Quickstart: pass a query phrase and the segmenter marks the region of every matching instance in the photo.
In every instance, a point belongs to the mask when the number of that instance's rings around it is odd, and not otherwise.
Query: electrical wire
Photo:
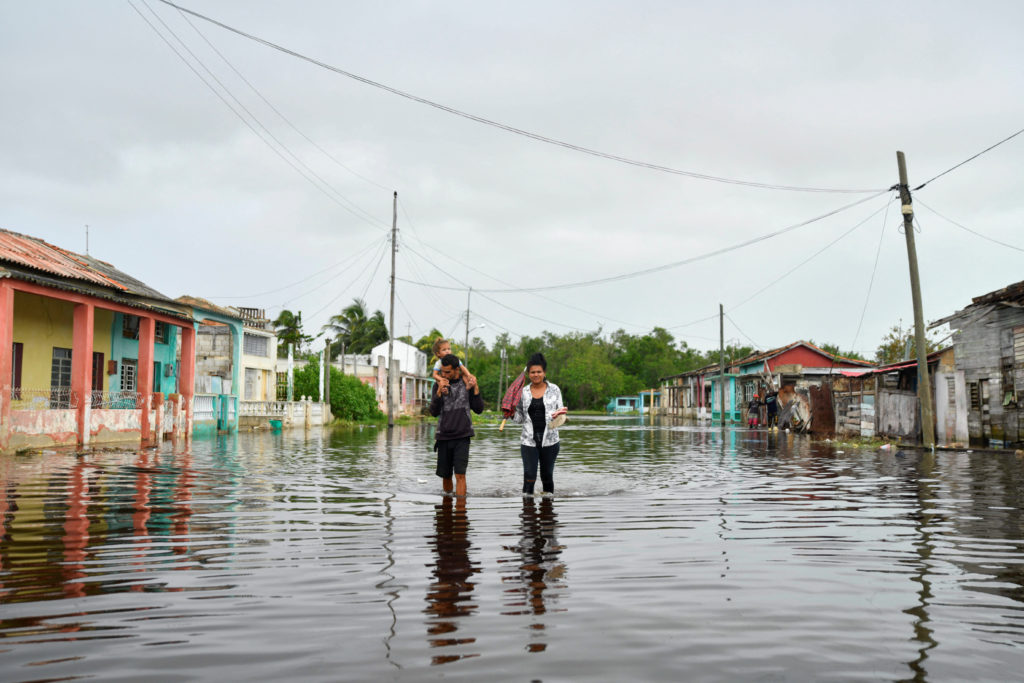
[[[348,272],[349,268],[345,268],[334,275],[323,283],[312,288],[300,294],[290,297],[282,306],[290,305],[291,303],[325,287],[346,272]],[[364,252],[369,251],[375,247],[380,248],[381,243],[386,244],[387,240],[386,239],[379,239],[361,250],[354,255],[356,257],[362,256]]]
[[[893,196],[885,205],[851,227],[836,238],[779,277],[767,284],[745,299],[727,309],[732,311],[747,303],[803,266],[856,230],[863,225],[869,220],[889,207],[893,200]]]
[[[244,299],[255,298],[283,291],[296,285],[304,283],[313,278],[352,260],[357,257],[364,251],[378,245],[379,241],[386,238],[378,237],[365,247],[350,256],[304,278],[275,289],[253,294],[225,296],[212,296],[211,299]]]
[[[373,262],[372,259],[366,263],[363,268],[350,283],[340,290],[340,292],[323,306],[308,317],[312,319],[334,303],[343,296],[348,293],[349,289],[358,281],[369,266]],[[381,258],[383,258],[384,249],[381,249]],[[381,245],[386,246],[387,241],[383,241]]]
[[[1007,243],[987,236],[963,225],[960,223],[949,218],[916,198],[916,203],[927,209],[939,217],[955,226],[984,239],[1008,248],[1024,252],[1024,248]]]
[[[733,245],[685,259],[642,270],[592,280],[554,285],[505,289],[473,288],[475,292],[500,293],[519,292],[531,292],[582,287],[619,281],[666,270],[693,263],[733,251],[773,238],[832,216],[888,193],[891,190],[887,189],[873,195],[842,206],[812,218]],[[465,291],[468,287],[454,287],[404,280],[409,283],[441,289],[451,289]]]
[[[751,181],[682,170],[604,152],[535,133],[460,110],[401,90],[339,68],[236,28],[167,0],[158,0],[165,4],[265,46],[332,72],[401,97],[475,122],[538,141],[588,155],[642,168],[708,181],[773,190],[825,193],[845,193],[864,194],[877,192],[877,189],[844,189],[797,186]]]
[[[986,148],[957,164],[933,177],[914,188],[914,191],[920,190],[933,181],[955,170],[1014,138],[1024,133],[1024,129],[1021,129],[1005,138]]]
[[[755,341],[741,329],[735,321],[731,317],[728,313],[724,313],[724,317],[737,329],[737,331],[751,342],[755,350],[759,349],[763,347]]]
[[[886,211],[882,223],[882,229],[880,233],[874,262],[864,302],[857,329],[852,342],[849,348],[852,352],[856,350],[856,346],[863,324],[865,318],[876,273],[884,240],[885,229],[888,219],[889,208],[893,202],[889,202],[886,206]]]
[[[545,301],[601,319],[639,329],[645,329],[647,326],[616,319],[606,315],[584,309],[532,291],[525,292],[526,293]],[[417,240],[421,245],[432,250],[447,259],[466,268],[508,287],[513,287],[512,284],[474,267],[462,262],[450,255],[443,252],[421,239],[417,235]],[[407,247],[421,259],[428,260],[425,256]]]
[[[181,60],[222,102],[237,117],[272,151],[308,182],[340,207],[357,218],[375,227],[379,227],[347,206],[339,198],[349,201],[332,188],[329,184],[307,166],[265,127],[202,62],[164,21],[147,5],[145,0],[140,0],[152,14],[210,76],[252,120],[255,124],[266,132],[266,137],[211,84],[135,5],[131,0],[126,1]],[[267,137],[273,140],[281,149],[274,146]],[[285,152],[295,160],[289,159]]]
[[[184,12],[178,10],[179,15],[243,82],[285,123],[296,133],[324,155],[328,159],[352,175],[378,188],[390,192],[391,189],[360,174],[340,161],[302,131],[250,82],[213,44],[199,29]],[[373,220],[380,220],[367,213],[363,212]],[[353,204],[353,206],[362,211],[362,209]]]

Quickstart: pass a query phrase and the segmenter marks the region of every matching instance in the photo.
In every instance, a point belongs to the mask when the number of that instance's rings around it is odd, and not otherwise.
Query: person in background
[[[769,391],[766,395],[764,402],[766,407],[766,425],[769,430],[773,429],[777,429],[778,411],[778,391]]]
[[[554,384],[546,380],[546,361],[542,353],[535,353],[529,359],[527,365],[528,384],[523,387],[522,395],[512,419],[523,426],[521,436],[521,454],[524,471],[523,495],[533,495],[539,465],[544,494],[554,494],[553,475],[554,464],[560,448],[557,428],[564,420],[568,410],[563,404],[560,389]]]
[[[760,407],[761,403],[759,399],[759,395],[755,393],[748,404],[748,428],[754,428],[757,426],[758,422]]]
[[[443,358],[451,353],[451,345],[449,341],[443,338],[439,337],[433,343],[432,350],[437,359],[434,365],[432,375],[434,379],[439,385],[444,386],[447,384],[448,380],[443,377],[441,373]],[[460,367],[458,376],[464,381],[472,378],[475,382],[476,378],[469,372],[464,363]]]
[[[467,491],[466,475],[471,437],[475,435],[470,414],[471,410],[478,414],[482,412],[484,406],[479,387],[472,376],[464,382],[460,376],[460,360],[455,356],[449,353],[441,361],[441,374],[446,383],[435,383],[429,410],[432,416],[439,417],[436,431],[434,448],[437,453],[436,475],[442,479],[443,490],[447,493],[453,492],[452,478],[454,473],[454,492],[456,496],[465,496]]]

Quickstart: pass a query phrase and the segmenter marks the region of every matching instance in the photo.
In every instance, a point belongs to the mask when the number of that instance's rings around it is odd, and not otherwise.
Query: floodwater
[[[341,680],[606,681],[1017,680],[1024,660],[1024,465],[1017,457],[975,453],[859,450],[764,431],[722,430],[629,418],[576,418],[563,428],[553,498],[522,498],[517,430],[481,424],[471,450],[467,500],[443,498],[433,468],[431,424],[330,432],[250,433],[137,452],[101,451],[84,456],[54,452],[0,458],[0,680],[65,680]]]

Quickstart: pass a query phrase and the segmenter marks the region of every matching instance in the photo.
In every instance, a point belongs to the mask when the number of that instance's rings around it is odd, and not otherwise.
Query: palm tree
[[[331,317],[323,329],[331,332],[334,339],[339,343],[344,343],[347,352],[361,354],[370,352],[375,346],[388,339],[388,332],[383,313],[378,310],[368,317],[365,301],[356,297],[352,303],[338,314]]]
[[[301,312],[294,313],[285,308],[273,322],[278,338],[282,343],[278,345],[278,357],[286,357],[288,344],[295,344],[296,350],[301,353],[302,346],[313,338],[304,334],[302,330],[302,321]]]

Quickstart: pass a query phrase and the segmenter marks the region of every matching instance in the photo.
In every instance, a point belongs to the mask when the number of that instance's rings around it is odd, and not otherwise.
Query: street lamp
[[[464,345],[466,357],[466,363],[468,366],[469,352],[469,335],[470,331],[474,331],[478,329],[484,328],[487,326],[482,323],[470,329],[467,324],[465,339],[465,345]]]

